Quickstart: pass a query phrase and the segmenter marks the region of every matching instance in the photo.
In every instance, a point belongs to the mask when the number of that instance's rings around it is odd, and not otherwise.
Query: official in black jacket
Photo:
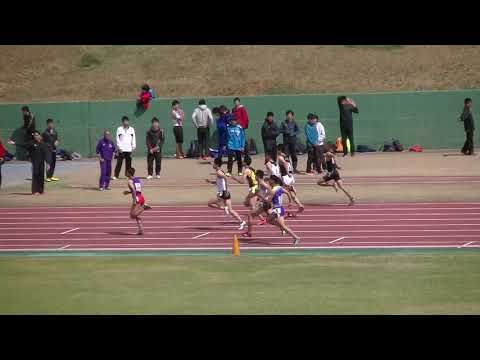
[[[38,131],[34,131],[32,135],[33,135],[33,142],[29,144],[25,145],[20,145],[28,150],[32,164],[32,187],[31,187],[33,195],[39,195],[44,193],[44,184],[45,166],[45,162],[50,163],[49,150],[47,146],[43,141],[42,135]],[[14,143],[11,139],[8,144],[15,145],[15,141]]]
[[[351,152],[351,156],[354,156],[355,151],[353,131],[353,118],[352,113],[359,113],[358,108],[354,101],[344,96],[339,96],[337,99],[337,103],[339,107],[340,121],[340,126],[344,156],[348,156],[347,139],[349,139]]]
[[[472,106],[472,98],[466,98],[464,102],[464,108],[459,120],[464,122],[464,128],[466,135],[466,140],[462,149],[461,152],[466,155],[474,155],[474,141],[473,143],[474,131],[475,129],[473,115],[471,110]]]
[[[163,130],[159,127],[159,120],[155,117],[151,121],[152,127],[147,131],[146,138],[146,142],[148,151],[147,158],[147,168],[148,174],[147,179],[153,179],[153,164],[155,160],[155,168],[156,176],[158,179],[160,178],[161,166],[162,148],[165,138]]]
[[[268,112],[261,130],[262,139],[264,148],[265,156],[265,160],[267,160],[267,155],[270,155],[273,160],[276,161],[277,155],[277,148],[276,139],[280,133],[280,131],[278,127],[274,121],[274,116],[273,112]]]
[[[58,134],[54,127],[54,123],[53,119],[47,119],[46,124],[47,124],[47,128],[42,135],[43,141],[47,147],[48,151],[48,155],[50,159],[50,163],[47,170],[46,179],[47,182],[60,180],[54,176],[55,167],[56,163],[56,150],[59,143]]]
[[[298,160],[296,151],[297,143],[297,136],[299,133],[299,129],[297,124],[294,119],[294,113],[291,109],[286,112],[286,119],[281,125],[280,131],[283,135],[283,142],[285,153],[287,156],[291,158],[292,163],[294,172],[297,173],[297,166]]]

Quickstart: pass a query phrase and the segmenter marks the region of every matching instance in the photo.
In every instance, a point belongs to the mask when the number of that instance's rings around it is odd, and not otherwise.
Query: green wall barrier
[[[457,121],[462,108],[464,97],[472,97],[474,102],[480,97],[480,90],[462,90],[456,91],[351,94],[346,94],[354,99],[359,107],[360,113],[354,117],[354,131],[356,144],[365,144],[377,148],[393,137],[398,138],[406,147],[417,143],[428,149],[460,148],[464,140],[463,125]],[[109,129],[114,135],[123,115],[128,115],[137,135],[137,155],[146,155],[145,134],[149,127],[153,116],[157,116],[166,132],[166,143],[163,150],[164,155],[173,155],[175,148],[170,111],[171,99],[156,99],[144,114],[135,114],[135,101],[112,101],[53,103],[34,103],[28,104],[36,117],[38,130],[44,130],[46,118],[54,118],[62,143],[60,147],[70,151],[76,151],[85,156],[94,156],[96,142],[102,135],[103,129]],[[309,112],[317,113],[326,130],[327,140],[333,142],[340,135],[336,94],[329,95],[294,95],[242,97],[242,102],[249,112],[250,126],[247,132],[247,138],[254,137],[259,151],[263,152],[260,131],[265,115],[269,111],[274,111],[277,124],[284,120],[286,110],[291,109],[295,112],[295,117],[302,130]],[[20,109],[23,104],[2,104],[0,108],[0,138],[5,141],[22,123]],[[192,139],[196,138],[196,133],[191,120],[191,115],[197,103],[197,98],[180,98],[186,117],[184,127],[184,153]],[[210,108],[224,104],[231,108],[233,97],[214,97],[205,99]],[[212,132],[212,140],[216,135]],[[15,151],[9,146],[9,151]],[[304,142],[303,132],[301,138]],[[281,135],[278,140],[282,141]]]

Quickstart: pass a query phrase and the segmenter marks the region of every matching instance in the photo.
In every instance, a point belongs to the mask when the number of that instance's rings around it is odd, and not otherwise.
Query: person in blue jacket
[[[227,176],[231,176],[233,165],[233,158],[235,157],[237,162],[238,170],[238,176],[242,176],[242,170],[243,166],[242,159],[242,154],[244,150],[245,142],[245,133],[243,128],[238,124],[238,120],[234,117],[231,117],[230,123],[227,127],[227,135],[228,133],[227,142],[228,157],[227,168]]]
[[[115,145],[112,140],[111,132],[105,129],[104,136],[98,142],[96,148],[96,153],[100,161],[100,167],[101,173],[99,181],[99,191],[107,190],[111,190],[109,186],[112,169],[112,161],[116,149]]]
[[[227,142],[228,140],[227,127],[230,122],[232,115],[224,104],[219,107],[214,109],[215,113],[219,116],[216,120],[217,133],[218,139],[218,153],[217,157],[221,159],[223,155],[227,155]]]

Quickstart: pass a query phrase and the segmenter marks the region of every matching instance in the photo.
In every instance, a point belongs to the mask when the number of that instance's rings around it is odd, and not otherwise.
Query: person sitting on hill
[[[138,99],[137,100],[137,107],[146,110],[148,109],[151,101],[154,97],[153,91],[149,86],[148,84],[144,84],[141,89],[141,92]]]

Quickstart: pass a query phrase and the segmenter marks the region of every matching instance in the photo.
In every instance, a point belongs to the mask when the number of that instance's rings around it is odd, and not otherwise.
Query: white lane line
[[[355,206],[368,206],[401,205],[480,205],[480,202],[377,202],[373,203],[359,203]],[[49,207],[32,206],[27,209],[40,209],[44,210],[59,209],[107,209],[118,210],[118,207],[112,206],[75,206],[59,207],[55,206]],[[157,207],[170,208],[168,207],[183,208],[205,208],[205,205],[181,205],[183,204],[159,205],[151,204],[152,206]],[[344,206],[344,203],[328,203],[330,204],[316,205],[314,207],[323,208],[337,206]],[[10,211],[18,209],[23,209],[20,207],[0,207],[0,210],[6,210]],[[235,205],[241,205],[240,204],[232,204]]]
[[[387,238],[394,239],[407,238],[405,239],[444,238],[448,239],[453,238],[458,238],[466,241],[472,238],[480,238],[480,234],[467,234],[463,235],[457,234],[448,235],[438,234],[433,235],[361,235],[347,235],[349,241],[356,241],[356,239],[383,239]],[[27,238],[20,239],[16,238],[12,238],[0,239],[0,243],[9,242],[45,242],[49,241],[54,242],[62,242],[66,240],[62,239],[57,239],[53,238],[49,239],[34,239],[30,236]],[[192,238],[183,236],[184,237],[142,237],[142,241],[165,241],[169,240],[178,241],[192,240]],[[219,233],[221,234],[216,233],[209,237],[202,238],[202,240],[209,240],[213,241],[228,240],[232,239],[231,234]],[[320,239],[331,240],[332,235],[316,235],[312,236],[303,236],[302,239],[309,239],[318,240]],[[255,240],[270,239],[281,239],[281,235],[269,236],[267,235],[276,235],[271,233],[267,233],[266,236],[255,236]],[[85,238],[74,238],[68,239],[71,243],[75,242],[92,241],[92,237],[87,237]],[[119,241],[119,236],[116,237],[103,237],[97,241]],[[130,236],[121,237],[121,241],[136,240],[138,241],[139,237],[134,237]]]
[[[412,216],[446,216],[450,217],[454,216],[465,215],[469,216],[476,215],[480,215],[480,212],[468,212],[436,213],[431,213],[426,212],[422,213],[395,213],[351,214],[348,216],[363,217],[369,217],[376,216],[383,217]],[[308,213],[306,212],[302,214],[302,218],[315,218],[319,216],[328,217],[335,219],[345,215],[326,213],[327,214],[319,213]],[[187,219],[198,218],[205,219],[205,217],[212,214],[206,215],[166,215],[161,217],[164,219],[170,219],[189,218]],[[51,216],[44,219],[51,219],[65,219],[80,220],[83,219],[91,219],[91,216]],[[23,224],[25,220],[38,220],[40,217],[23,217],[22,219],[13,223]],[[127,219],[127,216],[113,216],[105,215],[104,219]],[[150,216],[145,215],[143,219],[155,219],[155,216],[150,215]],[[14,217],[10,218],[2,216],[2,219],[7,220],[14,220]]]
[[[62,250],[67,248],[71,246],[71,244],[67,244],[69,245],[66,245],[58,249],[58,250]]]
[[[345,239],[345,237],[341,237],[339,238],[329,242],[330,243],[334,243],[343,239]]]
[[[325,207],[321,208],[312,206],[306,208],[305,212],[316,213],[330,212],[334,211],[339,212],[350,212],[373,211],[377,211],[381,209],[383,211],[414,211],[424,210],[428,213],[433,210],[480,210],[480,207],[436,207],[432,208],[428,207],[423,208],[415,207],[404,207],[390,208],[386,207],[372,208],[347,208],[346,206],[343,208],[329,208]],[[25,215],[44,215],[49,218],[52,213],[61,215],[70,214],[78,215],[79,214],[91,214],[91,210],[87,211],[31,211],[33,208],[27,208],[27,211],[11,211],[7,214],[2,214],[2,217],[10,215],[12,216]],[[96,213],[109,214],[122,214],[126,211],[117,209],[115,210],[95,210]],[[175,213],[192,212],[197,213],[198,209],[179,208],[175,210]],[[161,213],[171,213],[172,209],[166,210],[149,210],[148,214]],[[237,212],[244,213],[248,213],[249,210],[238,209]],[[217,212],[205,210],[212,214],[219,214]],[[170,208],[176,208],[174,205]]]
[[[206,235],[210,234],[210,232],[206,232],[206,233],[201,234],[194,237],[191,239],[196,239]]]
[[[470,245],[476,241],[471,241],[469,242],[468,242],[458,247],[461,248],[466,247]]]
[[[76,227],[78,228],[74,228],[67,231],[61,233],[62,235],[65,234],[78,230],[80,228]]]
[[[443,221],[450,220],[457,221],[455,220],[470,221],[479,221],[480,218],[465,218],[461,217],[456,219],[454,218],[447,219],[443,218],[420,218],[416,218],[390,219],[342,219],[338,218],[332,219],[299,219],[295,218],[287,221],[290,223],[321,223],[334,222],[338,223],[343,222],[348,222],[349,224],[353,222],[365,222],[369,223],[374,222],[388,222],[413,221],[417,222],[422,221]],[[125,221],[56,221],[55,224],[61,227],[64,227],[73,223],[88,224],[125,224]],[[195,220],[175,220],[174,223],[188,223],[193,225],[198,224],[204,224],[206,220]],[[160,218],[149,218],[149,221],[153,221],[157,224],[162,224],[164,225],[173,223],[170,220],[164,221]],[[0,222],[0,225],[18,225],[23,224],[20,222]],[[29,224],[40,224],[44,225],[46,221],[29,221]],[[462,225],[479,225],[478,224],[459,224]],[[231,225],[235,224],[233,221]]]
[[[459,247],[456,245],[394,245],[390,246],[299,246],[295,247],[289,246],[246,246],[242,247],[242,250],[294,250],[294,251],[302,249],[306,250],[311,249],[380,249],[416,249],[457,248]],[[82,251],[86,252],[105,251],[190,251],[221,250],[231,250],[230,246],[225,247],[221,246],[222,247],[182,247],[170,248],[148,247],[115,247],[93,248],[69,248],[68,251]],[[24,249],[1,249],[0,252],[48,252],[50,249],[42,249],[36,248]],[[476,245],[469,248],[477,247]]]

